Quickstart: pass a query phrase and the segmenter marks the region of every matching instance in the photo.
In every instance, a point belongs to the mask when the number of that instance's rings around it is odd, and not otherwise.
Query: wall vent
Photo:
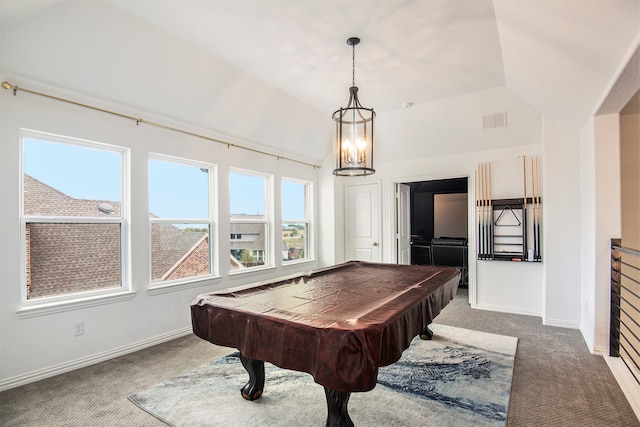
[[[483,116],[483,129],[489,129],[499,127],[507,127],[507,112],[505,111],[503,112],[486,115]]]

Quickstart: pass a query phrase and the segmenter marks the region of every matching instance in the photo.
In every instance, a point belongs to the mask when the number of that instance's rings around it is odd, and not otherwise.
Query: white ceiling
[[[259,78],[326,114],[346,104],[351,83],[351,49],[345,42],[349,36],[358,36],[363,40],[356,49],[355,84],[360,87],[361,103],[380,112],[401,108],[403,102],[423,104],[468,93],[505,86],[541,112],[557,116],[576,126],[581,126],[597,109],[620,66],[638,42],[640,31],[640,0],[252,0],[104,0],[105,2]],[[64,0],[1,0],[0,28],[11,26]]]

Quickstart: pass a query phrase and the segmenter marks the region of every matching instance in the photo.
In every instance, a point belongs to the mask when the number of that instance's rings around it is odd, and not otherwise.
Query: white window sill
[[[310,259],[306,258],[308,259],[297,260],[287,261],[283,261],[283,268],[293,267],[296,266],[315,263],[317,261],[314,259]]]
[[[234,270],[229,272],[230,279],[233,279],[241,277],[247,277],[261,275],[270,271],[274,271],[277,267],[270,265],[268,266],[254,267],[238,270]]]
[[[18,318],[28,318],[48,315],[63,312],[76,310],[89,307],[115,303],[131,300],[135,297],[136,291],[126,291],[107,295],[102,295],[73,299],[73,300],[50,302],[42,301],[42,303],[35,303],[21,308],[16,311]]]
[[[152,283],[150,287],[147,290],[148,295],[156,295],[180,291],[181,290],[200,287],[210,286],[217,283],[222,279],[219,277],[208,277],[206,278],[196,279],[184,282],[178,282],[163,284]]]

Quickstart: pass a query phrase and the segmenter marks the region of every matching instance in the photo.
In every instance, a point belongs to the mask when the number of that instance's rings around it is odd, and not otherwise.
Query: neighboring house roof
[[[29,298],[71,293],[86,290],[94,290],[121,286],[120,261],[120,229],[119,224],[26,223],[27,281]],[[45,216],[69,216],[102,217],[119,215],[120,204],[114,201],[75,199],[25,174],[24,179],[24,215]]]
[[[265,250],[265,226],[264,222],[231,222],[230,227],[230,234],[241,235],[237,238],[231,239],[230,244],[230,250],[239,249]],[[232,219],[242,218],[244,220],[251,220],[251,219],[263,221],[264,217],[244,215],[232,215]]]
[[[120,216],[120,203],[112,201],[102,200],[78,199],[69,196],[46,184],[24,173],[24,209],[25,215],[50,216],[72,216],[101,217]],[[104,209],[108,206],[113,207],[113,212],[109,213],[99,209],[101,205]]]
[[[120,230],[118,224],[38,223],[27,223],[27,285],[30,298],[120,286]],[[206,231],[185,231],[170,224],[154,223],[151,228],[152,281],[162,281],[207,274],[209,270],[209,237]],[[30,176],[24,174],[24,215],[37,216],[110,217],[120,216],[121,203],[116,201],[85,199],[76,199]],[[242,249],[265,250],[265,223],[249,221],[263,220],[263,216],[249,215],[232,215],[232,219],[240,219],[248,222],[231,222],[231,233],[241,235],[240,239],[231,240],[231,249]],[[235,271],[246,267],[230,254],[230,268]]]
[[[163,280],[170,280],[207,274],[209,271],[209,237],[207,233],[199,239],[197,243],[184,254],[182,258],[175,263],[161,278]]]
[[[171,269],[175,269],[176,265],[179,261],[184,260],[185,255],[194,249],[194,248],[204,237],[208,237],[208,232],[186,232],[170,224],[153,224],[151,229],[152,255],[152,281],[160,280],[167,275]]]
[[[105,224],[27,223],[27,282],[30,298],[120,286],[120,230],[118,224]],[[151,234],[153,267],[152,280],[166,280],[203,274],[208,271],[208,232],[186,232],[169,224],[154,224]],[[121,203],[115,201],[80,199],[73,198],[34,178],[24,174],[24,207],[26,215],[43,216],[71,216],[96,217],[119,216]]]
[[[92,290],[121,287],[120,260],[120,224],[112,224],[26,223],[27,239],[26,243],[27,259],[27,286],[29,298],[34,298]]]

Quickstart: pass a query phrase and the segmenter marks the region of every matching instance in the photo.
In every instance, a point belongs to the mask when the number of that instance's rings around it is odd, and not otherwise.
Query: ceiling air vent
[[[503,112],[486,115],[483,116],[483,129],[489,129],[499,127],[507,127],[507,112],[505,111]]]

